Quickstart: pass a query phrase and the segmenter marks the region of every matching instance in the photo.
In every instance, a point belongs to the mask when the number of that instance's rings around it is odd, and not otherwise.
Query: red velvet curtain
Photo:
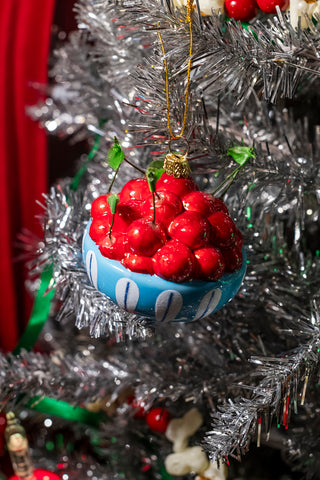
[[[0,219],[1,223],[0,246],[0,348],[7,350],[13,349],[23,328],[31,306],[31,302],[24,290],[24,274],[22,265],[14,261],[19,253],[15,246],[17,235],[24,228],[40,234],[40,229],[35,217],[40,211],[35,199],[40,199],[43,192],[47,191],[47,172],[46,139],[45,134],[38,126],[26,116],[25,107],[37,102],[39,94],[29,85],[34,82],[45,84],[47,80],[47,63],[50,41],[50,34],[55,0],[5,0],[2,4],[0,19]]]

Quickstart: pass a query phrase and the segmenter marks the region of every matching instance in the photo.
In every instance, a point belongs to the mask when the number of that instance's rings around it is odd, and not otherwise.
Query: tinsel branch
[[[63,356],[56,353],[49,356],[37,353],[29,353],[24,351],[18,356],[0,354],[1,376],[0,381],[2,402],[12,406],[20,403],[24,404],[29,399],[37,395],[41,396],[45,395],[70,402],[77,406],[81,403],[88,403],[91,399],[95,399],[98,395],[110,393],[110,386],[109,382],[116,378],[125,379],[128,375],[123,367],[110,364],[106,361],[100,362],[91,359],[89,369],[85,356],[78,355],[74,357],[70,355]],[[112,393],[117,392],[117,386],[113,383]]]
[[[213,424],[205,439],[204,446],[212,460],[226,459],[229,455],[239,458],[247,449],[251,440],[257,437],[258,419],[263,419],[263,424],[267,424],[265,434],[268,440],[273,419],[287,428],[292,412],[297,413],[297,406],[299,399],[303,405],[305,392],[299,380],[305,380],[306,386],[309,377],[318,366],[320,358],[320,335],[319,310],[315,301],[312,318],[306,327],[312,334],[308,343],[299,346],[294,352],[285,354],[281,357],[273,358],[252,358],[251,362],[257,365],[257,370],[252,372],[251,377],[262,377],[258,385],[247,387],[252,392],[249,398],[243,398],[235,402],[231,401],[223,407],[219,409],[219,413],[213,416]],[[297,388],[301,388],[300,393]]]
[[[167,137],[165,117],[161,114],[166,108],[164,90],[163,61],[156,32],[160,29],[164,39],[172,86],[173,119],[178,123],[183,116],[183,106],[179,100],[184,91],[189,42],[186,26],[182,20],[185,13],[177,9],[169,11],[167,4],[157,1],[87,2],[83,0],[76,5],[79,24],[84,34],[72,34],[69,42],[55,52],[56,60],[52,75],[60,84],[51,90],[51,96],[45,104],[32,109],[32,115],[43,122],[49,132],[66,132],[74,136],[74,140],[84,138],[87,129],[94,131],[100,119],[108,119],[110,123],[106,133],[106,141],[112,141],[112,134],[132,144],[138,139],[122,134],[126,126],[131,125],[130,132],[141,133],[141,138],[158,143],[161,136]],[[278,16],[255,19],[247,30],[235,21],[226,22],[223,16],[199,18],[195,12],[193,26],[194,30],[193,67],[191,82],[194,109],[190,112],[188,121],[189,135],[203,113],[200,107],[202,98],[208,103],[227,92],[232,92],[235,99],[239,104],[254,94],[273,102],[279,97],[291,99],[298,86],[316,84],[320,71],[320,65],[318,56],[320,23],[314,25],[310,19],[309,29],[294,31],[285,14],[279,12]],[[121,120],[122,131],[116,123]],[[139,119],[137,112],[144,115]]]

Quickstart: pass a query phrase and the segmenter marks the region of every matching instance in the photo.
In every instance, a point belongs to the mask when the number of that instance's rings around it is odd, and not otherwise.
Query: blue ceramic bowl
[[[234,273],[223,275],[219,281],[213,282],[208,282],[197,280],[181,283],[174,283],[163,279],[155,275],[136,273],[127,269],[118,261],[109,259],[101,255],[98,247],[89,235],[90,221],[87,226],[83,239],[83,259],[90,281],[94,287],[106,295],[120,307],[127,311],[147,317],[157,322],[181,321],[188,322],[204,318],[220,309],[235,296],[242,282],[246,269],[246,260],[245,253],[243,250],[243,263],[241,269]]]

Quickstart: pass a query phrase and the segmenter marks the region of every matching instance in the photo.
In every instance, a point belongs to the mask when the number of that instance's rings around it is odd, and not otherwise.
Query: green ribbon
[[[161,478],[163,480],[173,480],[173,478],[167,471],[164,466],[165,465],[159,465],[160,472]]]
[[[99,413],[91,412],[87,409],[76,406],[73,406],[66,402],[46,397],[41,397],[37,396],[30,399],[26,405],[26,407],[41,413],[47,414],[51,416],[57,416],[65,419],[69,421],[73,421],[81,423],[97,428],[105,416]]]
[[[13,355],[18,355],[22,349],[29,351],[32,349],[38,338],[49,315],[51,305],[51,301],[54,295],[54,288],[48,291],[49,285],[52,278],[53,269],[52,266],[42,272],[40,279],[40,286],[36,296],[32,312],[28,324],[17,345],[13,351]]]

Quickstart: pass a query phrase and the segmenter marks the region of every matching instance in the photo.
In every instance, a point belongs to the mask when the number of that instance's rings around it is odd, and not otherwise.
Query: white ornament
[[[190,473],[197,474],[201,474],[208,469],[209,463],[206,455],[200,446],[196,446],[194,447],[190,447],[181,452],[168,455],[165,461],[165,467],[167,471],[170,475],[176,475],[176,476],[189,474]]]
[[[187,448],[188,444],[188,438],[191,436],[199,429],[203,422],[203,418],[201,414],[198,409],[194,408],[189,411],[181,418],[176,419],[172,419],[169,423],[167,429],[165,433],[166,437],[173,443],[173,452],[182,452]]]
[[[212,10],[216,13],[220,12],[219,11],[219,9],[222,13],[224,9],[224,0],[199,0],[199,5],[201,13],[201,14],[206,15],[212,15]],[[187,0],[174,0],[174,5],[178,7],[186,6],[187,2]],[[196,1],[194,1],[192,5],[196,7]]]
[[[200,478],[199,476],[195,477],[195,480],[204,480],[202,479],[211,480],[226,480],[227,476],[227,473],[225,465],[221,465],[219,469],[218,466],[216,462],[213,463],[210,463],[210,464],[209,468],[202,473]]]
[[[311,21],[313,14],[320,14],[320,0],[316,0],[312,2],[303,0],[290,0],[290,20],[291,24],[294,28],[298,27],[299,17],[301,17],[301,28],[304,29],[308,27],[308,23],[306,17],[308,17]]]

